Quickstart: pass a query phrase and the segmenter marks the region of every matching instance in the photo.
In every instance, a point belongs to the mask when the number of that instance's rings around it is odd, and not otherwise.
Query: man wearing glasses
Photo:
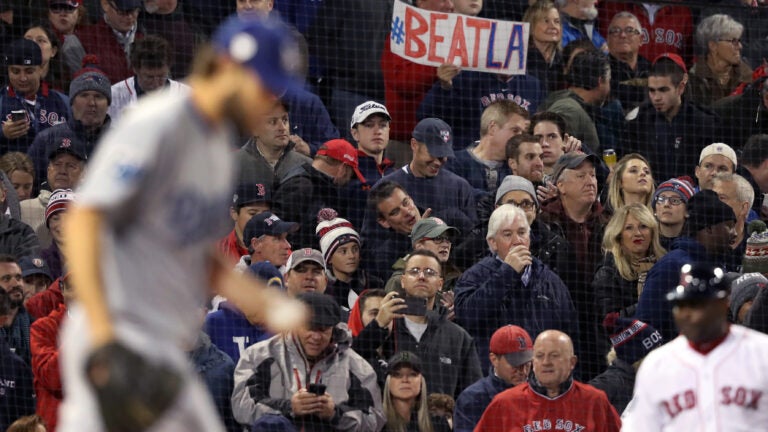
[[[642,30],[639,21],[635,15],[629,12],[619,12],[613,17],[607,31],[607,42],[611,67],[611,94],[620,101],[625,112],[634,108],[646,99],[645,86],[651,64],[647,59],[638,54],[643,41]]]
[[[411,239],[413,250],[425,249],[434,253],[438,258],[441,264],[443,272],[443,291],[451,291],[461,273],[458,269],[449,263],[453,243],[460,234],[459,230],[446,224],[442,219],[435,217],[428,217],[420,220],[414,225],[411,234]],[[407,255],[396,262],[393,266],[395,270],[387,283],[386,288],[388,292],[394,290],[401,292],[400,280],[406,265]]]
[[[410,351],[419,356],[424,364],[424,375],[431,393],[445,393],[455,398],[467,387],[483,376],[474,341],[466,331],[447,319],[447,310],[437,307],[437,294],[443,286],[442,272],[439,258],[431,251],[420,249],[408,255],[401,280],[404,296],[392,291],[385,296],[379,316],[365,327],[354,342],[355,350],[366,359],[379,357],[375,352],[380,349],[380,358],[389,358],[399,351]]]
[[[455,305],[456,321],[477,341],[478,353],[486,371],[489,366],[489,348],[491,336],[496,329],[504,325],[515,323],[534,336],[547,329],[559,329],[572,334],[578,333],[578,318],[567,287],[558,276],[530,252],[530,228],[524,211],[515,205],[505,204],[497,208],[491,216],[486,237],[491,254],[467,270],[458,281],[455,290]]]
[[[659,184],[655,192],[652,204],[652,208],[655,216],[659,223],[659,231],[661,244],[666,250],[670,250],[672,242],[681,235],[686,219],[686,208],[688,200],[692,197],[695,192],[692,183],[686,178],[673,178]]]
[[[96,55],[99,60],[99,66],[109,78],[110,82],[116,83],[132,76],[133,72],[129,65],[131,45],[136,39],[140,39],[144,36],[138,29],[137,19],[142,5],[142,0],[101,0],[101,6],[104,12],[102,20],[95,24],[76,29],[75,34],[79,38],[86,53]]]

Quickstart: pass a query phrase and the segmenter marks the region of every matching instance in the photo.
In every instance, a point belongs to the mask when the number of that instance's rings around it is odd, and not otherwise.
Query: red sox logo
[[[519,344],[519,350],[523,351],[528,349],[528,347],[524,338],[522,337],[517,337],[517,340]]]
[[[263,196],[266,194],[265,190],[265,186],[262,184],[256,184],[257,191],[257,195],[262,196]]]
[[[60,145],[60,148],[67,148],[71,147],[71,139],[69,138],[63,138]]]
[[[450,139],[450,131],[448,130],[441,130],[440,133],[441,139],[446,143],[448,143]]]

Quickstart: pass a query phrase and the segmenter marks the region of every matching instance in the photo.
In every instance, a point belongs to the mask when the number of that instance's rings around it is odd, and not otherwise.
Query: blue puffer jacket
[[[464,272],[454,288],[456,321],[475,339],[479,356],[486,372],[489,366],[488,351],[491,336],[495,330],[504,325],[513,324],[522,327],[534,338],[541,332],[548,329],[557,329],[565,332],[577,341],[578,318],[568,289],[558,276],[537,258],[533,258],[527,285],[523,281],[523,275],[518,273],[510,266],[494,255],[485,258]]]
[[[454,432],[473,432],[483,413],[492,400],[497,394],[512,387],[492,372],[489,375],[476,382],[464,390],[457,399],[454,412]]]
[[[672,341],[679,334],[672,315],[672,306],[666,299],[666,294],[680,283],[680,271],[683,264],[696,263],[708,263],[714,266],[722,267],[722,263],[717,263],[716,259],[708,255],[703,245],[691,237],[679,237],[672,242],[672,250],[663,257],[649,270],[644,287],[639,299],[635,315],[636,318],[654,327],[660,331],[665,341]]]

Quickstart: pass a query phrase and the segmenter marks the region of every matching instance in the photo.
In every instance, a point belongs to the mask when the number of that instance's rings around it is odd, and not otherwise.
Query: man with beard
[[[597,49],[607,53],[607,43],[605,39],[598,30],[595,20],[598,15],[598,11],[596,7],[597,0],[556,0],[555,3],[559,10],[563,28],[562,43],[563,47],[567,46],[570,42],[582,39],[589,39]]]
[[[0,287],[9,295],[11,303],[11,308],[4,326],[0,330],[0,336],[6,341],[13,351],[29,365],[31,361],[30,340],[30,326],[33,320],[23,305],[24,294],[23,287],[23,280],[21,268],[13,256],[4,254],[0,256]]]
[[[506,154],[507,162],[513,174],[525,178],[535,185],[542,185],[544,176],[544,166],[542,158],[542,149],[538,139],[534,136],[529,134],[523,134],[512,137],[507,143],[506,148]]]

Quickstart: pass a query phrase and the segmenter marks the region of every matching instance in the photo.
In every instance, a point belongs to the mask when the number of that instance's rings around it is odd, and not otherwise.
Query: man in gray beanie
[[[99,69],[88,67],[81,70],[71,82],[69,94],[72,116],[66,123],[61,123],[38,135],[26,153],[32,158],[35,168],[35,178],[39,180],[45,179],[48,160],[46,153],[46,149],[55,133],[64,128],[69,128],[85,144],[86,156],[90,156],[93,152],[99,139],[108,129],[111,121],[107,113],[112,97],[110,81]]]
[[[744,324],[744,321],[757,295],[768,283],[768,278],[759,273],[747,273],[734,280],[731,284],[730,301],[729,309],[732,321],[738,324]]]

